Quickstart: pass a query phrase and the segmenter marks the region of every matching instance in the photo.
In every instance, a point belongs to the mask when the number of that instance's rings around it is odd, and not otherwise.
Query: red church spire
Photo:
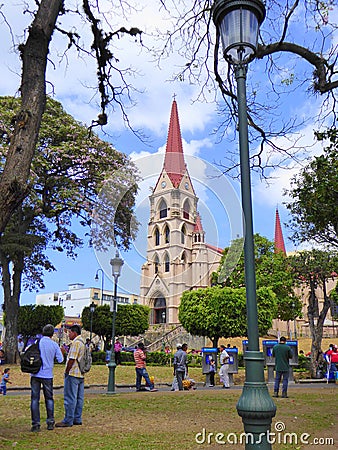
[[[164,168],[170,179],[172,183],[175,188],[179,187],[181,181],[186,170],[186,167],[184,159],[182,141],[180,128],[176,100],[173,100],[172,106],[170,120],[166,150],[164,164]]]
[[[282,251],[286,256],[286,253],[283,235],[280,221],[278,209],[276,209],[275,229],[274,243],[275,245],[275,253]]]
[[[200,214],[198,213],[197,212],[196,221],[196,222],[194,226],[194,232],[197,233],[204,232],[201,220]]]

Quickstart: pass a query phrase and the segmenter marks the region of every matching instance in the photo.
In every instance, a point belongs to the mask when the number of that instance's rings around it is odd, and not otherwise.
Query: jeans
[[[84,378],[80,378],[72,376],[65,374],[64,383],[64,402],[65,416],[63,422],[69,425],[73,425],[75,423],[79,424],[82,423],[82,413],[84,401]]]
[[[283,376],[282,388],[282,392],[287,392],[289,375],[289,370],[286,371],[276,371],[276,374],[274,386],[274,392],[278,392],[279,390],[280,382]]]
[[[7,395],[7,388],[6,383],[2,385],[0,385],[0,393],[3,393],[3,395]]]
[[[47,415],[46,424],[54,424],[54,410],[53,387],[53,378],[40,378],[32,376],[30,381],[31,389],[31,410],[32,426],[40,426],[40,410],[39,406],[41,385],[42,385]]]
[[[184,388],[183,387],[183,380],[185,377],[185,372],[176,370],[176,372],[175,372],[178,384],[178,387],[181,392]]]
[[[147,385],[152,389],[154,388],[154,384],[150,381],[149,376],[146,369],[144,368],[136,368],[136,389],[138,392],[141,388],[141,384],[142,376],[145,380]]]
[[[332,372],[336,372],[337,370],[337,363],[331,362],[330,364],[329,371]]]

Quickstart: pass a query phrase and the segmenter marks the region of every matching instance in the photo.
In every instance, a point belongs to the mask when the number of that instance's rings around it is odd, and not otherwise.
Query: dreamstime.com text
[[[305,433],[285,432],[286,428],[284,422],[276,422],[274,425],[275,431],[268,430],[266,433],[261,433],[255,436],[253,433],[244,433],[239,434],[233,433],[221,433],[208,432],[204,427],[201,432],[200,432],[195,435],[195,440],[197,444],[207,444],[230,445],[259,444],[263,442],[267,442],[271,444],[291,444],[295,445],[299,444],[306,445],[318,445],[335,446],[334,438],[330,437],[313,437],[313,439],[309,433]]]

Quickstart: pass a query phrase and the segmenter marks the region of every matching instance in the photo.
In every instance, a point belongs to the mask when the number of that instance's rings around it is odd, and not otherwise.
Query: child
[[[209,387],[214,387],[215,383],[215,362],[211,357],[209,360],[209,370],[210,382]]]
[[[0,392],[2,392],[4,396],[5,394],[6,396],[7,389],[6,384],[9,383],[11,384],[11,381],[9,381],[10,372],[10,368],[6,368],[3,373],[3,374],[0,385]]]

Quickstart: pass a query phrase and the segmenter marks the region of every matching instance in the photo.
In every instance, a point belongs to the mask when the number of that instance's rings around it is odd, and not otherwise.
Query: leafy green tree
[[[301,316],[302,305],[294,290],[295,282],[294,275],[288,262],[288,258],[281,252],[275,252],[274,243],[256,233],[254,239],[255,263],[256,282],[257,288],[266,286],[272,289],[276,296],[277,308],[275,317],[285,321],[289,321]],[[220,262],[218,271],[212,275],[213,284],[219,284],[233,288],[245,287],[244,255],[241,251],[243,248],[243,238],[234,241],[230,248],[226,248]]]
[[[89,244],[104,250],[111,243],[127,249],[138,225],[131,220],[137,186],[137,176],[134,166],[125,155],[117,151],[108,143],[101,140],[94,134],[89,135],[87,128],[76,121],[62,109],[61,104],[48,98],[39,136],[37,149],[32,164],[30,193],[16,210],[0,239],[0,262],[4,293],[4,309],[6,313],[6,330],[4,346],[8,355],[13,354],[16,347],[17,325],[17,312],[19,305],[21,285],[30,290],[44,287],[43,280],[43,272],[56,270],[45,254],[47,248],[64,252],[70,257],[76,258],[76,249],[85,243],[75,233],[72,225],[75,220],[86,229]],[[0,137],[0,154],[5,157],[13,129],[11,118],[16,115],[19,107],[19,100],[11,97],[1,97],[0,102],[1,119],[4,131]]]
[[[317,137],[319,141],[328,140],[329,144],[324,150],[324,154],[314,157],[312,161],[297,175],[292,179],[291,188],[287,193],[293,200],[286,204],[292,215],[290,226],[293,231],[293,239],[295,243],[299,243],[311,241],[321,244],[327,244],[332,247],[338,248],[338,198],[337,194],[338,190],[338,132],[336,128],[332,128],[323,133],[317,133]]]
[[[305,286],[308,288],[307,309],[307,317],[310,329],[312,341],[311,348],[311,374],[315,379],[316,375],[318,356],[322,344],[324,322],[329,309],[333,304],[333,299],[330,298],[330,294],[327,289],[327,284],[330,279],[334,280],[336,277],[336,273],[338,262],[338,255],[335,253],[330,253],[322,250],[314,249],[310,251],[302,251],[290,257],[289,261],[298,284],[300,287]],[[323,301],[321,309],[318,299],[318,291],[322,291]]]
[[[150,309],[146,306],[137,304],[133,305],[128,304],[124,305],[118,304],[117,306],[115,326],[115,332],[116,336],[137,336],[144,333],[149,327],[149,319]],[[108,344],[112,338],[112,313],[108,305],[104,305],[96,307],[92,317],[92,332],[100,337],[104,342],[104,348],[106,349]],[[85,307],[82,312],[81,321],[82,319],[83,328],[89,331],[90,329],[90,307]]]
[[[42,332],[42,328],[47,324],[51,324],[55,327],[57,325],[63,320],[64,316],[64,311],[62,306],[29,305],[28,305],[24,305],[19,308],[18,321],[18,331],[23,337],[25,344],[30,337],[34,337]]]
[[[184,328],[193,335],[208,337],[212,342],[214,347],[217,347],[219,338],[239,337],[247,335],[246,306],[246,297],[245,288],[231,288],[227,287],[213,286],[213,287],[184,292],[182,296],[179,308],[179,319]],[[276,313],[276,296],[270,288],[262,287],[257,291],[258,319],[260,336],[266,334],[272,324],[272,320]]]

